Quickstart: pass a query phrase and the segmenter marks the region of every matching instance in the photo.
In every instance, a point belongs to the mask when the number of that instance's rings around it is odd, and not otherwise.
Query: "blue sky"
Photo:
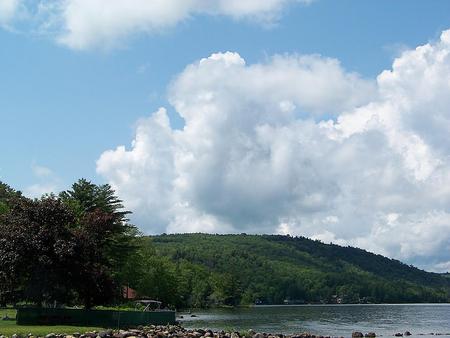
[[[256,76],[250,65],[261,65],[263,75],[272,76],[271,69],[278,67],[272,56],[280,54],[284,70],[297,57],[314,54],[314,60],[300,61],[300,67],[322,67],[328,57],[341,64],[333,68],[355,90],[343,95],[354,96],[356,104],[342,103],[342,112],[331,113],[318,103],[289,100],[280,102],[283,107],[298,106],[297,119],[280,122],[290,126],[308,116],[317,122],[329,120],[337,121],[348,112],[364,105],[379,104],[374,92],[391,86],[375,84],[377,76],[384,70],[391,70],[394,58],[427,42],[437,49],[443,31],[450,28],[450,2],[445,0],[386,0],[368,1],[346,0],[316,0],[312,2],[271,0],[274,5],[262,10],[256,4],[247,12],[224,5],[196,5],[180,14],[176,4],[165,12],[167,22],[160,22],[150,13],[146,19],[135,14],[97,26],[82,15],[94,10],[80,0],[71,0],[65,3],[80,5],[72,18],[64,8],[52,8],[52,1],[22,0],[0,0],[0,140],[3,150],[0,165],[0,179],[34,196],[48,189],[65,189],[78,178],[84,177],[99,183],[109,182],[116,188],[136,215],[134,220],[148,233],[167,231],[256,232],[274,232],[306,235],[324,240],[360,246],[414,263],[427,268],[442,271],[450,268],[450,257],[437,252],[448,249],[450,237],[446,237],[429,252],[415,255],[398,243],[371,244],[382,214],[386,227],[396,224],[400,234],[411,226],[411,218],[422,219],[423,226],[436,222],[435,230],[423,236],[433,242],[433,234],[448,227],[446,192],[437,200],[426,195],[422,204],[427,206],[419,216],[411,213],[412,206],[405,204],[355,216],[356,210],[344,212],[352,199],[361,200],[356,194],[372,196],[368,189],[347,197],[345,205],[332,204],[345,198],[335,196],[325,203],[328,207],[305,206],[295,197],[287,197],[279,192],[265,196],[265,189],[256,198],[247,191],[235,191],[233,186],[209,188],[211,181],[196,182],[197,177],[207,177],[219,162],[209,163],[191,178],[184,167],[168,168],[153,144],[142,151],[164,167],[140,167],[140,162],[121,167],[116,163],[129,161],[119,156],[137,157],[130,149],[132,141],[138,142],[139,129],[145,139],[158,135],[154,125],[164,125],[165,114],[153,114],[164,106],[170,119],[171,128],[161,127],[172,135],[169,141],[156,140],[158,145],[179,144],[180,138],[185,137],[184,146],[192,140],[192,134],[176,135],[192,112],[183,105],[177,105],[213,86],[217,96],[236,98],[235,110],[256,110],[271,104],[253,99],[241,104],[239,94],[204,80],[202,66],[195,62],[214,53],[235,52],[241,57],[222,54],[218,59],[238,66],[244,59],[248,67],[241,76]],[[318,185],[302,188],[313,191],[306,199],[316,201],[349,185],[336,179],[326,189],[314,192]],[[358,144],[376,141],[380,148],[371,148],[377,155],[397,148],[397,142],[376,136],[374,132]],[[440,133],[427,128],[423,135],[417,132],[426,146],[436,150],[430,163],[437,163],[447,156],[427,135]],[[273,218],[255,211],[263,201],[266,205],[285,198],[283,205],[270,211]],[[411,193],[428,194],[409,182],[396,194],[406,200]],[[418,181],[433,175],[425,164],[413,172]],[[356,217],[369,225],[360,230],[347,217]],[[131,187],[126,185],[123,176],[140,177]],[[238,207],[231,203],[237,196],[247,196]],[[183,189],[172,196],[172,187],[183,182]],[[188,205],[189,211],[173,211],[175,205]],[[305,171],[298,169],[292,179],[297,182]],[[206,83],[197,94],[192,88],[197,83]],[[114,152],[122,144],[130,155]],[[134,186],[151,186],[145,191],[134,191]],[[152,208],[173,210],[167,213],[151,212]],[[217,204],[210,204],[211,194],[219,196]],[[354,93],[359,87],[368,88],[366,94]],[[411,157],[406,157],[405,167],[412,168]],[[175,178],[161,178],[173,169]],[[150,201],[168,196],[163,204]],[[208,72],[221,71],[208,64]],[[228,81],[226,71],[218,80]],[[97,162],[108,149],[110,155]],[[328,99],[313,94],[319,102]],[[197,182],[192,191],[185,186]],[[79,33],[70,30],[74,27],[82,27]],[[194,101],[192,109],[199,109],[199,103]],[[359,74],[356,82],[348,76]],[[253,126],[269,123],[258,120]],[[415,145],[407,144],[398,148],[405,149]],[[107,2],[95,1],[101,8]],[[382,199],[393,192],[390,187]],[[291,209],[304,210],[304,212],[294,213]],[[37,12],[39,5],[47,11]],[[180,219],[194,225],[181,224]],[[412,125],[423,123],[419,118]],[[286,146],[294,153],[296,147]],[[135,0],[136,7],[144,2]],[[158,176],[150,179],[148,173]],[[314,162],[314,154],[308,160]]]

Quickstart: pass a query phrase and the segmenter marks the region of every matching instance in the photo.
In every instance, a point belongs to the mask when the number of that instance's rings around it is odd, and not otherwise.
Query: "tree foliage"
[[[131,274],[136,277],[133,286],[143,294],[153,297],[157,295],[159,299],[179,307],[200,307],[221,305],[266,304],[303,303],[331,303],[335,302],[352,303],[446,302],[450,301],[450,280],[438,274],[429,273],[393,260],[358,249],[327,244],[300,237],[283,236],[181,234],[153,236],[142,240],[141,246],[150,248],[153,253],[150,261],[141,260],[140,270],[165,271],[155,273],[146,281],[140,278],[141,273]],[[145,286],[157,284],[161,278],[173,280],[171,288],[157,292]]]
[[[0,278],[0,299],[2,303],[9,301],[23,301],[32,302],[38,305],[60,303],[81,303],[87,308],[100,304],[111,302],[115,297],[120,295],[120,282],[117,278],[120,264],[125,261],[132,250],[131,242],[134,235],[134,227],[128,224],[123,206],[109,185],[98,186],[85,180],[80,180],[73,185],[72,189],[64,192],[59,196],[49,195],[33,200],[25,198],[4,184],[0,185]]]
[[[0,181],[0,214],[6,213],[9,209],[9,205],[15,201],[15,200],[20,199],[22,198],[22,194],[19,192],[11,188],[11,187],[4,183]]]
[[[17,298],[16,300],[24,299],[38,304],[67,301],[70,287],[67,282],[71,276],[70,266],[74,258],[74,253],[76,242],[69,229],[69,225],[73,223],[74,217],[70,210],[59,200],[54,197],[45,197],[39,200],[18,199],[9,204],[9,210],[0,216],[0,276],[6,293]]]

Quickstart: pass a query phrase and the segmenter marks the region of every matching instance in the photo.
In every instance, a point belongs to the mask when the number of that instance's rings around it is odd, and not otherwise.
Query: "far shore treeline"
[[[450,280],[448,276],[427,272],[391,259],[355,248],[326,244],[301,237],[269,235],[218,235],[196,234],[143,236],[135,226],[130,224],[121,201],[109,185],[96,185],[82,178],[59,195],[49,194],[37,199],[30,199],[0,181],[0,307],[9,304],[31,304],[37,306],[82,306],[86,307],[121,305],[127,302],[123,297],[123,288],[128,287],[136,291],[138,296],[161,300],[165,306],[178,309],[183,308],[261,304],[450,302]]]

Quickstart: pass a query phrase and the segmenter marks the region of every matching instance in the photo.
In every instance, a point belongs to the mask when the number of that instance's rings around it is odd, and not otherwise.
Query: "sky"
[[[326,242],[356,246],[437,272],[450,271],[450,30],[450,2],[445,0],[380,0],[374,1],[338,0],[0,0],[0,141],[2,145],[0,179],[32,197],[69,188],[74,181],[83,177],[99,184],[110,183],[133,214],[131,220],[146,234],[185,232],[238,233],[274,233],[306,236]]]

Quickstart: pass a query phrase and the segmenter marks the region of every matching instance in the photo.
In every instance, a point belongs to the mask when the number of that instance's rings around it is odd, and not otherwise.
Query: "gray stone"
[[[98,337],[102,338],[106,338],[111,337],[113,333],[112,330],[105,330],[107,331],[102,331],[98,333]]]

